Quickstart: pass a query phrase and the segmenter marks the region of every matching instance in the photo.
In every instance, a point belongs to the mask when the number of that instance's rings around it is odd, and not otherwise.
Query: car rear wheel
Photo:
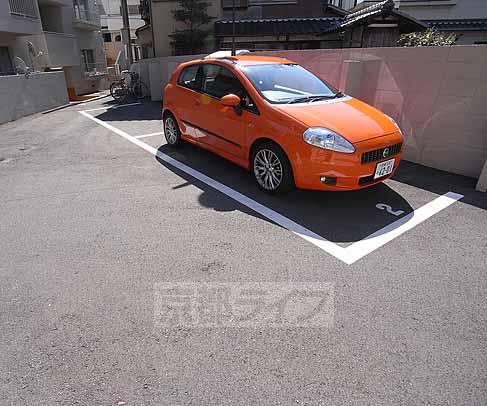
[[[254,177],[260,189],[268,193],[273,194],[287,192],[294,187],[293,175],[291,166],[287,157],[283,150],[275,144],[270,142],[262,144],[255,149],[252,155],[252,169]]]
[[[176,120],[172,114],[169,113],[165,115],[164,122],[164,132],[165,138],[167,142],[170,146],[176,146],[180,144],[181,140],[181,134]]]

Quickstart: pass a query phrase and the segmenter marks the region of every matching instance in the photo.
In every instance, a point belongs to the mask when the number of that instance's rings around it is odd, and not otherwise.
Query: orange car
[[[294,186],[305,189],[342,191],[367,187],[392,176],[399,164],[403,137],[399,128],[393,119],[367,104],[341,93],[296,63],[280,58],[247,55],[217,58],[209,57],[181,64],[173,73],[169,83],[164,89],[163,108],[164,133],[168,144],[175,147],[183,140],[203,147],[251,171],[259,187],[266,192],[273,193],[289,190]]]

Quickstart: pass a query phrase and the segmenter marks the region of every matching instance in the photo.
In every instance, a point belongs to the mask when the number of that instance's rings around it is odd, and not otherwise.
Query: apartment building
[[[106,56],[108,65],[113,67],[119,53],[124,49],[121,41],[121,29],[123,25],[121,13],[121,0],[101,0],[100,5],[100,18]],[[132,49],[134,60],[140,59],[140,48],[136,43],[136,30],[144,25],[144,20],[142,20],[140,12],[140,0],[127,0]]]
[[[100,19],[96,0],[1,0],[0,5],[0,70],[2,74],[10,74],[15,73],[15,67],[16,57],[20,58],[35,71],[45,71],[62,69],[65,74],[67,88],[70,99],[75,99],[81,95],[99,90],[101,85],[101,81],[106,73],[106,61],[103,45],[103,40],[100,29]]]

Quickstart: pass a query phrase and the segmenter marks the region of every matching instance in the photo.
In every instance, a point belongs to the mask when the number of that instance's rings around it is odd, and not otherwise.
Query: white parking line
[[[144,138],[153,136],[160,135],[164,134],[164,132],[154,132],[156,133],[151,133],[137,136],[133,137],[139,139],[141,138]]]
[[[286,217],[231,188],[213,179],[177,160],[121,130],[89,114],[86,111],[80,111],[81,114],[129,141],[174,167],[226,195],[236,201],[278,224],[311,243],[345,263],[350,265],[396,238],[462,198],[463,195],[449,192],[422,206],[406,216],[388,225],[365,238],[346,247],[341,246],[328,240]]]

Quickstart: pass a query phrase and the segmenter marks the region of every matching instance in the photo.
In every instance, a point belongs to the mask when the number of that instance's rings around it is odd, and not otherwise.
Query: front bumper
[[[378,183],[392,176],[395,172],[401,160],[401,152],[367,163],[362,163],[362,153],[392,146],[404,142],[401,133],[394,133],[353,144],[356,150],[354,154],[347,154],[330,151],[311,146],[305,149],[301,148],[292,161],[296,187],[304,189],[339,191],[361,189]],[[393,158],[395,159],[392,173],[378,179],[374,179],[375,170],[378,163],[386,161]],[[325,184],[321,181],[321,177],[336,178],[336,184]]]

